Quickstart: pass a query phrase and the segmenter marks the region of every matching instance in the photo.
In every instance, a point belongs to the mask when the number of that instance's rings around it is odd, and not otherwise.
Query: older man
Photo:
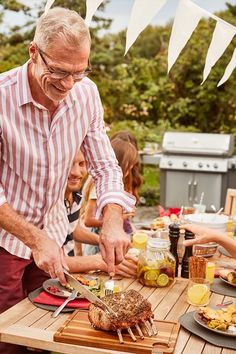
[[[53,278],[57,277],[65,284],[63,269],[67,265],[61,247],[64,243],[68,227],[68,222],[64,202],[64,196],[67,179],[75,155],[80,147],[85,156],[89,172],[95,180],[98,197],[98,212],[102,213],[104,221],[101,236],[100,246],[103,257],[107,264],[109,273],[114,273],[116,264],[121,262],[129,247],[129,240],[123,230],[122,207],[131,212],[135,203],[132,197],[124,193],[121,172],[105,132],[102,107],[96,85],[86,77],[91,71],[89,59],[90,51],[90,37],[89,32],[82,18],[75,12],[61,8],[53,8],[39,18],[34,38],[29,48],[30,60],[22,66],[0,75],[0,253],[1,261],[0,284],[1,312],[22,299],[29,290],[39,285],[46,276],[46,271]]]

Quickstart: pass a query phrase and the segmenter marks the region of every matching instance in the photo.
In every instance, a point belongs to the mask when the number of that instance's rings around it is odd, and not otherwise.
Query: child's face
[[[73,163],[68,179],[67,186],[67,190],[71,191],[72,192],[80,190],[85,180],[87,175],[87,171],[84,157],[81,151],[79,151],[76,156],[73,162]]]

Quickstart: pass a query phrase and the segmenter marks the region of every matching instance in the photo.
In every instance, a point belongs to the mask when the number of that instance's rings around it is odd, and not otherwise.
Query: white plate
[[[226,331],[215,329],[213,329],[209,327],[208,326],[201,318],[201,317],[198,312],[197,310],[194,314],[194,319],[198,324],[207,329],[218,334],[234,337],[236,337],[236,332],[232,332],[228,330]]]
[[[220,276],[219,278],[224,282],[229,285],[235,287],[236,287],[236,284],[231,283],[227,280]]]
[[[61,297],[66,298],[70,296],[71,292],[70,292],[64,287],[63,287],[57,279],[49,279],[45,281],[44,281],[43,285],[43,289],[50,294]],[[78,298],[81,296],[79,295],[76,297]]]

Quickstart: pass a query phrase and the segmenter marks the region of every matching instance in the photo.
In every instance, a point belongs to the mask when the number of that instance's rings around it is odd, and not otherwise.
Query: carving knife
[[[106,311],[115,316],[117,316],[117,313],[109,306],[103,301],[94,294],[86,287],[80,283],[77,279],[65,270],[64,271],[65,277],[70,286],[74,288],[73,289],[77,290],[81,295],[92,303],[96,305]]]

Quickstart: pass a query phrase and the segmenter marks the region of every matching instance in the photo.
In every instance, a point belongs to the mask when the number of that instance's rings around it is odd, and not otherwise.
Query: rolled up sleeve
[[[4,191],[3,187],[0,181],[0,206],[6,203],[7,202]],[[1,153],[2,149],[1,151],[2,147],[2,135],[1,126],[0,129],[0,169],[4,168],[1,165]]]
[[[135,197],[129,194],[124,191],[123,178],[122,172],[118,163],[106,132],[103,116],[103,110],[100,98],[96,87],[95,85],[91,91],[91,94],[89,100],[91,115],[90,125],[88,131],[81,148],[85,155],[87,162],[88,171],[95,182],[97,195],[97,215],[101,214],[103,208],[108,204],[119,204],[126,212],[130,212],[134,209],[136,201]]]

